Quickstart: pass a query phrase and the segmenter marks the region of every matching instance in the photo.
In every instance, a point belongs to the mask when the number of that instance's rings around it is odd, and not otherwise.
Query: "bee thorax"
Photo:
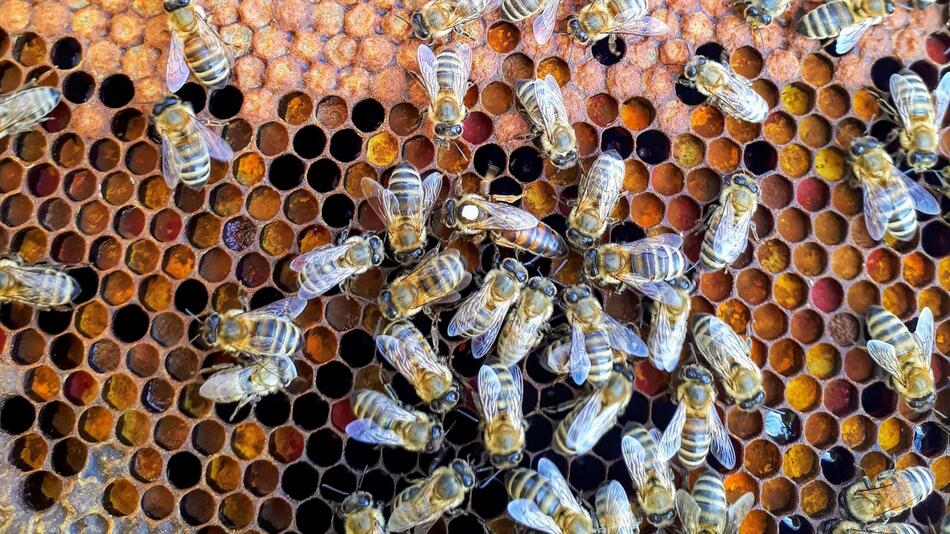
[[[474,205],[469,204],[462,207],[459,213],[459,218],[464,221],[469,222],[475,221],[479,219],[480,210]]]

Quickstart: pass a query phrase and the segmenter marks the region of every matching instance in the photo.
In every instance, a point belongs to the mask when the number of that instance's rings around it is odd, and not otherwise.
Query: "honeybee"
[[[918,466],[897,470],[891,470],[880,473],[874,480],[867,478],[851,485],[843,494],[839,494],[839,506],[851,518],[863,524],[884,522],[923,501],[934,489],[936,478],[928,467]]]
[[[217,403],[239,402],[232,413],[232,417],[247,404],[254,404],[262,398],[288,386],[297,376],[297,370],[292,360],[284,354],[272,357],[263,357],[255,359],[245,366],[228,364],[215,367],[216,372],[207,378],[199,389],[199,394],[203,397]]]
[[[672,446],[672,442],[667,442],[665,449],[660,447],[661,435],[655,427],[649,430],[639,424],[633,424],[621,440],[623,458],[635,486],[637,500],[640,508],[649,523],[657,527],[665,526],[672,521],[674,514],[674,501],[675,489],[673,472],[669,464],[670,459],[677,453],[677,448]]]
[[[751,342],[742,340],[731,327],[713,315],[701,312],[693,317],[692,330],[693,338],[699,351],[709,363],[713,371],[719,376],[725,391],[739,407],[745,410],[754,410],[764,402],[765,394],[762,384],[761,372],[752,360],[750,354]]]
[[[589,513],[578,501],[571,491],[566,481],[553,463],[545,457],[538,460],[537,471],[526,469],[515,469],[510,472],[506,482],[507,491],[511,500],[507,506],[508,512],[515,521],[527,527],[549,534],[571,533],[569,534],[593,533],[594,523]]]
[[[194,114],[190,104],[173,95],[167,97],[153,107],[150,117],[161,140],[162,150],[162,174],[169,188],[174,189],[180,181],[192,189],[201,189],[209,179],[211,168],[211,158],[229,163],[233,157],[233,152],[228,143],[197,119]]]
[[[873,137],[865,136],[853,140],[850,150],[852,157],[851,167],[855,175],[864,187],[864,216],[869,236],[875,240],[882,240],[886,231],[899,240],[908,240],[915,234],[918,225],[914,210],[933,215],[940,214],[940,205],[933,196],[896,167],[880,142]]]
[[[493,230],[489,232],[493,242],[500,246],[528,252],[537,256],[549,258],[557,258],[565,256],[568,252],[567,245],[557,232],[545,223],[539,221],[535,227],[521,230]]]
[[[496,243],[503,246],[508,246],[512,243],[503,239],[498,239],[498,231],[530,231],[540,224],[538,220],[528,212],[514,206],[488,200],[481,194],[464,194],[457,198],[449,198],[445,204],[445,222],[447,226],[462,235],[474,236],[486,232],[490,232]]]
[[[837,39],[835,46],[836,53],[844,54],[851,50],[870,27],[882,23],[888,15],[894,12],[894,4],[892,0],[831,0],[807,12],[800,20],[797,26],[798,33],[812,39]]]
[[[915,527],[909,524],[903,523],[886,523],[867,525],[863,525],[854,521],[842,520],[824,525],[820,532],[828,534],[920,534],[920,531]]]
[[[532,27],[536,42],[540,45],[546,44],[552,35],[556,25],[556,19],[560,0],[502,0],[501,7],[502,19],[511,22],[518,22],[540,12],[533,22]]]
[[[411,317],[427,306],[445,302],[450,302],[458,299],[458,291],[464,288],[472,278],[458,251],[453,248],[439,254],[432,254],[429,258],[425,259],[410,272],[395,279],[379,295],[378,304],[383,317],[391,321]]]
[[[735,534],[746,515],[752,509],[755,499],[752,492],[745,493],[732,504],[728,506],[722,478],[717,472],[707,471],[696,480],[691,494],[681,489],[677,491],[675,499],[676,509],[686,534]]]
[[[556,289],[551,281],[542,277],[532,277],[528,281],[502,327],[496,348],[496,355],[500,363],[507,366],[517,364],[539,345],[542,339],[544,331],[553,312]]]
[[[438,198],[442,185],[442,173],[432,173],[423,181],[418,173],[411,165],[401,164],[392,171],[388,188],[383,188],[376,180],[366,177],[362,179],[361,188],[371,207],[385,225],[387,238],[397,261],[401,263],[415,262],[422,258],[427,237],[426,226],[429,215]]]
[[[697,364],[690,364],[682,368],[680,372],[681,383],[675,390],[676,411],[661,439],[660,450],[677,450],[680,462],[689,470],[701,466],[710,450],[718,461],[729,470],[735,465],[735,450],[715,408],[716,392],[713,382],[713,375],[705,368]]]
[[[48,87],[36,87],[31,85],[22,89],[0,97],[0,139],[20,133],[29,131],[43,120],[57,105],[61,98],[61,94],[58,90]]]
[[[484,286],[470,295],[460,306],[448,325],[448,335],[453,336],[460,336],[472,339],[472,353],[475,358],[482,358],[489,352],[501,328],[509,309],[519,297],[521,290],[528,278],[527,270],[521,263],[512,258],[507,258],[502,261],[501,267],[493,269],[486,275]]]
[[[65,307],[80,294],[81,288],[75,279],[63,272],[53,267],[40,265],[26,266],[18,256],[0,259],[0,303],[11,302],[19,302],[40,310],[59,309]]]
[[[469,463],[463,460],[455,459],[447,466],[440,467],[427,478],[406,488],[395,497],[392,512],[386,527],[386,532],[403,532],[415,526],[432,522],[441,516],[459,507],[467,494],[475,484],[475,474]]]
[[[422,452],[431,453],[440,449],[444,438],[442,424],[425,413],[408,409],[387,395],[373,390],[357,389],[350,395],[352,409],[357,418],[346,426],[346,433],[351,438],[366,443],[400,447],[412,452]]]
[[[651,310],[651,328],[646,342],[649,349],[650,362],[658,369],[668,372],[672,372],[676,366],[685,340],[688,319],[691,306],[691,300],[690,296],[695,287],[694,283],[688,278],[682,276],[676,279],[667,282],[675,293],[675,297],[662,292],[658,297]]]
[[[901,128],[896,132],[908,165],[917,173],[925,172],[936,165],[938,157],[940,139],[939,130],[948,105],[950,101],[950,76],[944,75],[936,90],[936,107],[928,89],[919,75],[908,69],[892,75],[889,81],[889,88],[894,107],[890,106],[885,100],[881,99],[881,107],[901,123]]]
[[[617,363],[604,386],[594,390],[587,398],[582,400],[560,423],[555,433],[554,440],[555,449],[567,456],[583,455],[590,451],[610,428],[615,424],[629,402],[634,390],[634,378],[632,370]]]
[[[597,156],[588,173],[583,175],[578,186],[578,198],[568,217],[567,240],[575,247],[583,250],[592,247],[606,229],[610,214],[620,197],[625,171],[625,166],[618,153],[611,149]]]
[[[919,314],[916,330],[912,335],[903,323],[894,315],[880,306],[873,306],[869,309],[867,323],[871,339],[865,345],[870,356],[888,375],[890,386],[902,395],[909,407],[916,411],[925,411],[933,406],[935,399],[935,381],[930,363],[935,341],[934,317],[931,309],[926,307]]]
[[[463,26],[498,8],[501,4],[501,0],[430,0],[411,16],[410,23],[414,37],[430,43],[449,34],[454,30],[456,33],[463,34]]]
[[[736,172],[731,175],[728,186],[721,191],[718,204],[709,214],[708,227],[701,246],[699,266],[706,271],[720,270],[733,263],[745,249],[750,229],[753,225],[752,219],[758,205],[760,190],[758,185],[753,177],[742,172]]]
[[[201,83],[209,87],[217,87],[225,84],[230,76],[234,61],[230,47],[208,23],[206,14],[201,6],[196,5],[192,6],[192,0],[165,0],[163,6],[168,15],[168,27],[171,34],[166,67],[166,82],[171,92],[176,92],[186,83],[190,69]]]
[[[298,281],[299,285],[298,296],[303,299],[308,300],[318,297],[336,285],[352,277],[359,275],[374,267],[378,267],[383,261],[384,253],[382,240],[376,236],[352,236],[339,245],[326,245],[296,257],[290,264],[290,269],[298,273]]]
[[[674,300],[677,296],[672,287],[666,282],[680,277],[687,270],[688,262],[681,250],[683,240],[679,234],[661,234],[628,243],[607,243],[588,250],[584,257],[584,271],[587,278],[597,285],[609,290],[618,291],[624,284],[640,291],[648,297],[658,300]]]
[[[434,131],[435,141],[441,145],[446,145],[462,136],[463,122],[468,113],[463,101],[468,85],[468,79],[471,68],[471,49],[466,43],[454,49],[443,50],[437,56],[425,45],[420,45],[416,53],[420,71],[420,78],[430,99],[429,116],[435,125]]]
[[[595,506],[598,522],[604,534],[638,534],[640,519],[635,516],[625,491],[619,482],[612,480],[598,488],[595,498]]]
[[[577,15],[571,15],[567,20],[567,27],[568,33],[575,42],[583,46],[588,46],[605,37],[611,38],[611,43],[616,39],[618,34],[630,34],[647,36],[664,35],[669,31],[669,27],[663,22],[646,14],[647,4],[645,0],[594,0],[582,8]]]
[[[345,534],[385,534],[384,527],[386,523],[382,511],[382,503],[373,501],[372,497],[368,492],[358,491],[349,495],[342,503],[342,509]]]
[[[791,4],[791,0],[742,0],[736,3],[741,6],[740,12],[748,26],[754,30],[764,28],[771,24],[774,20],[782,16],[787,10]]]
[[[203,324],[202,332],[208,345],[227,351],[263,357],[292,356],[299,349],[302,339],[301,329],[292,322],[304,309],[307,302],[299,297],[289,297],[252,311],[241,309],[233,309],[220,314],[213,312]]]
[[[516,96],[531,126],[531,135],[538,138],[543,151],[555,167],[563,169],[576,165],[578,154],[576,137],[565,107],[562,94],[556,80],[549,74],[544,79],[520,80],[515,85]],[[555,4],[560,0],[549,0],[551,4]],[[510,0],[514,2],[535,0]]]
[[[760,123],[765,120],[769,107],[764,98],[754,91],[749,80],[733,72],[726,62],[721,63],[708,59],[703,56],[697,55],[690,59],[684,70],[685,84],[694,88],[707,97],[707,102],[735,118],[749,122]]]
[[[438,357],[424,336],[410,321],[397,321],[387,326],[383,333],[376,338],[376,344],[380,354],[412,384],[417,395],[436,413],[445,413],[454,407],[459,402],[461,394],[452,373],[442,358]]]
[[[513,365],[509,367],[498,364],[481,366],[478,376],[478,389],[480,405],[484,416],[483,437],[485,448],[489,453],[491,463],[499,469],[516,467],[522,460],[525,443],[525,423],[522,413],[523,381],[520,369]]]

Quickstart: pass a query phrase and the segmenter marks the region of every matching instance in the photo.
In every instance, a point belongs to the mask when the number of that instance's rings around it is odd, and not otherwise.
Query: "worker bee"
[[[456,459],[447,466],[440,467],[427,478],[408,487],[400,492],[395,498],[392,512],[386,527],[386,532],[400,532],[408,530],[414,526],[433,522],[441,516],[454,510],[460,506],[468,493],[474,486],[476,481],[474,472],[468,461]]]
[[[719,377],[727,394],[744,410],[754,410],[764,402],[765,394],[762,383],[761,372],[750,357],[751,341],[743,341],[730,326],[711,314],[701,313],[693,317],[692,330],[693,338],[699,351],[709,363],[712,369]]]
[[[541,342],[545,328],[553,312],[556,289],[551,281],[542,277],[532,277],[528,281],[502,327],[496,348],[496,355],[500,363],[507,366],[516,364],[528,355]]]
[[[230,76],[234,61],[230,47],[208,23],[206,14],[201,6],[192,4],[192,0],[164,0],[163,7],[168,14],[168,27],[171,35],[166,66],[166,82],[171,92],[176,92],[185,84],[190,69],[201,83],[209,87],[217,87],[225,84]]]
[[[454,30],[456,33],[463,34],[463,26],[497,9],[501,4],[501,0],[430,0],[411,16],[409,20],[413,35],[417,38],[430,43],[449,34]]]
[[[678,452],[672,441],[668,441],[665,448],[660,448],[661,436],[656,427],[649,430],[639,424],[633,424],[623,437],[621,442],[624,461],[636,488],[636,495],[639,506],[649,523],[657,527],[665,526],[672,521],[674,514],[674,499],[675,489],[673,473],[668,461]]]
[[[634,515],[630,502],[621,484],[614,479],[598,488],[595,498],[595,506],[598,523],[604,534],[638,534],[640,519]]]
[[[568,217],[567,240],[574,246],[582,250],[592,247],[606,229],[611,212],[620,197],[625,171],[625,166],[618,153],[611,149],[597,156],[588,173],[583,175],[578,186],[578,198]]]
[[[361,184],[361,188],[371,207],[383,223],[386,229],[387,238],[397,261],[401,263],[409,263],[417,261],[422,258],[427,237],[426,226],[429,215],[438,198],[442,185],[442,173],[432,173],[423,181],[418,173],[411,165],[401,164],[394,169],[389,179],[389,188],[384,188],[373,178],[363,177]]]
[[[245,311],[246,307],[239,309],[232,309],[220,314],[212,312],[201,328],[207,345],[227,351],[263,357],[292,356],[301,345],[302,335],[300,328],[292,322],[305,308],[307,301],[297,297],[289,297],[252,311]]]
[[[427,306],[456,301],[459,297],[457,292],[465,287],[472,278],[457,249],[451,249],[439,254],[432,254],[429,258],[425,259],[410,272],[395,279],[379,293],[378,304],[383,317],[391,321],[411,317]]]
[[[665,35],[670,28],[663,22],[646,14],[647,8],[647,0],[594,0],[582,8],[577,15],[571,15],[567,20],[567,31],[574,41],[583,46],[588,46],[608,36],[612,44],[619,34],[630,34],[646,36]]]
[[[787,10],[791,4],[791,0],[742,0],[736,3],[741,7],[740,11],[747,25],[754,30],[764,28],[768,26],[776,19],[782,16]]]
[[[409,321],[398,321],[388,325],[381,335],[376,337],[376,344],[380,354],[412,384],[417,395],[436,413],[445,413],[454,407],[459,402],[461,394],[451,371],[443,360],[437,355],[421,332]]]
[[[696,480],[691,494],[681,489],[677,491],[675,499],[676,509],[682,523],[685,534],[735,534],[745,517],[752,509],[755,499],[752,492],[745,493],[732,504],[728,505],[721,475],[712,471],[707,471]]]
[[[212,158],[230,163],[234,153],[228,143],[196,118],[190,104],[173,95],[167,97],[153,107],[150,117],[156,132],[160,136],[162,148],[162,174],[169,188],[174,189],[180,181],[192,189],[199,189],[209,180]]]
[[[831,0],[807,12],[799,21],[797,28],[799,34],[812,39],[837,39],[834,50],[838,54],[844,54],[851,50],[870,27],[881,23],[893,12],[895,7],[892,0]]]
[[[384,527],[386,523],[382,511],[382,503],[373,501],[372,497],[368,492],[358,491],[349,495],[342,503],[342,509],[345,534],[385,534]]]
[[[485,448],[489,453],[491,463],[499,469],[516,467],[521,461],[525,444],[525,422],[522,414],[523,382],[520,369],[513,365],[509,367],[498,364],[481,366],[478,376],[478,391],[481,410],[484,416],[483,437]]]
[[[610,428],[616,423],[620,415],[624,411],[632,396],[634,388],[634,378],[632,370],[621,364],[617,364],[604,386],[594,390],[587,398],[582,400],[560,423],[555,433],[554,440],[555,449],[567,456],[582,455],[590,451]]]
[[[443,50],[437,56],[425,45],[419,45],[417,52],[417,57],[421,80],[430,100],[428,114],[434,124],[435,141],[441,145],[446,145],[462,136],[462,124],[468,113],[463,101],[468,85],[468,79],[471,68],[471,49],[466,43],[454,49]]]
[[[868,329],[871,338],[866,345],[867,352],[876,363],[887,373],[890,386],[902,395],[910,408],[916,411],[924,411],[933,406],[935,399],[935,382],[931,365],[931,355],[934,349],[935,337],[934,320],[932,310],[926,307],[920,312],[915,332],[911,334],[903,323],[894,315],[881,306],[871,306],[868,313]]]
[[[27,267],[17,255],[11,258],[0,259],[0,303],[11,302],[19,302],[40,310],[59,309],[65,307],[80,294],[81,289],[77,281],[65,273],[51,266],[34,265]]]
[[[589,513],[578,501],[571,491],[566,481],[553,463],[545,457],[538,460],[537,471],[529,469],[514,469],[509,473],[506,484],[510,500],[507,507],[508,512],[515,521],[527,527],[549,534],[570,534],[593,533],[594,523]]]
[[[366,443],[401,447],[409,451],[432,453],[441,448],[444,435],[442,424],[425,413],[408,409],[387,395],[373,390],[359,389],[351,393],[350,400],[352,409],[357,418],[346,426],[346,433],[351,438]]]
[[[453,336],[460,336],[472,339],[472,353],[475,358],[482,358],[489,352],[501,328],[509,309],[519,297],[521,290],[528,278],[527,270],[521,263],[512,258],[507,258],[502,261],[501,267],[493,269],[486,275],[484,286],[470,295],[460,306],[448,325],[448,335]]]
[[[867,525],[863,525],[854,521],[844,520],[836,520],[838,521],[823,525],[819,532],[826,534],[920,534],[920,531],[915,527],[906,523],[886,523]]]
[[[0,97],[0,139],[20,133],[29,131],[43,120],[57,105],[61,98],[61,93],[54,88],[29,85],[17,91]]]
[[[897,470],[889,470],[881,473],[873,480],[866,478],[853,484],[843,493],[839,494],[839,506],[851,518],[863,524],[885,522],[923,501],[934,489],[936,479],[934,474],[928,467],[918,466]]]
[[[676,279],[666,282],[674,291],[675,297],[665,292],[659,293],[651,311],[650,331],[646,341],[649,351],[650,362],[658,369],[668,372],[672,372],[678,362],[687,331],[687,323],[691,306],[691,294],[695,287],[694,283],[688,278],[682,276]]]
[[[600,287],[616,291],[626,285],[638,290],[649,297],[658,300],[664,299],[674,301],[677,296],[674,289],[666,282],[680,277],[687,270],[688,262],[681,250],[683,240],[679,234],[660,234],[629,243],[606,243],[586,251],[584,258],[584,271],[587,278]]]
[[[549,74],[544,79],[520,80],[516,83],[515,90],[517,99],[531,126],[531,136],[538,138],[545,156],[549,158],[555,167],[563,169],[576,165],[578,154],[576,137],[565,107],[560,87],[554,77]],[[511,0],[514,2],[535,0]],[[560,0],[548,0],[552,3],[556,3]]]
[[[536,42],[540,45],[546,44],[554,32],[560,0],[502,0],[501,7],[502,19],[511,22],[518,22],[538,13],[538,15],[532,23],[532,27]]]
[[[262,398],[288,386],[297,376],[296,366],[292,360],[284,354],[271,357],[263,357],[255,359],[245,366],[229,364],[214,367],[215,372],[205,380],[199,389],[199,395],[216,403],[238,402],[231,417],[247,404],[254,404]]]
[[[889,81],[890,94],[894,104],[894,108],[881,98],[881,107],[888,111],[890,115],[899,121],[901,126],[896,132],[907,163],[913,171],[919,173],[927,171],[936,165],[938,157],[940,137],[939,132],[947,107],[950,102],[950,76],[944,75],[936,89],[936,107],[928,89],[919,75],[908,69],[898,73],[892,74]]]
[[[940,205],[934,197],[895,166],[891,158],[877,139],[865,136],[853,140],[850,149],[852,157],[852,169],[856,177],[864,185],[864,216],[869,236],[875,240],[882,240],[886,231],[899,240],[906,241],[914,235],[918,225],[914,210],[933,215],[940,214]]]
[[[716,391],[713,385],[713,375],[705,368],[697,364],[690,364],[682,368],[680,372],[681,384],[676,388],[674,397],[677,408],[661,439],[660,450],[678,450],[678,459],[688,469],[693,469],[701,466],[710,450],[718,461],[729,470],[735,465],[735,451],[715,407]]]
[[[684,70],[685,81],[680,82],[694,88],[707,97],[708,103],[717,107],[725,113],[735,118],[749,122],[760,123],[765,120],[769,107],[764,98],[754,91],[749,80],[733,72],[726,61],[722,63],[711,60],[698,54],[690,59]]]
[[[384,257],[382,240],[376,236],[363,237],[354,235],[339,245],[326,245],[299,256],[290,263],[290,269],[298,273],[299,290],[298,297],[308,300],[318,297],[336,285],[381,264]]]
[[[760,190],[758,185],[753,177],[743,172],[736,172],[731,175],[728,186],[721,191],[718,205],[713,208],[708,217],[708,227],[701,246],[699,266],[706,271],[714,271],[722,269],[734,262],[745,249],[750,228],[754,228],[752,219],[758,205]]]

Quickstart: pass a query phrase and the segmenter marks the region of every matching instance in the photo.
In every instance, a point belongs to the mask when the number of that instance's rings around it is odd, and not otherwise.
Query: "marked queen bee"
[[[518,298],[524,285],[528,279],[528,272],[521,263],[512,258],[505,258],[499,268],[492,269],[486,276],[484,285],[466,299],[460,306],[448,325],[448,335],[453,336],[461,336],[472,339],[472,355],[476,358],[482,358],[490,351],[500,331],[508,311]]]
[[[707,102],[717,107],[725,113],[738,119],[759,124],[765,120],[769,107],[764,98],[754,91],[750,82],[745,78],[733,72],[724,57],[722,63],[714,61],[700,55],[695,55],[686,65],[684,70],[685,84],[694,88],[707,97]]]
[[[417,59],[420,71],[420,79],[430,99],[428,114],[435,125],[435,141],[441,145],[447,145],[462,136],[462,124],[468,113],[463,101],[468,87],[468,80],[471,69],[471,48],[465,43],[456,48],[443,50],[436,56],[426,45],[419,45],[417,52]]]
[[[380,336],[376,338],[377,348],[384,359],[396,368],[413,386],[417,395],[436,413],[445,413],[454,407],[459,402],[461,394],[451,371],[444,360],[438,356],[420,331],[410,321],[399,321],[389,324]]]
[[[732,505],[728,505],[721,475],[709,470],[697,479],[691,494],[681,489],[676,492],[676,508],[682,523],[685,534],[735,534],[745,517],[752,508],[755,500],[753,493],[749,492],[742,495]]]
[[[638,534],[640,519],[636,517],[632,509],[626,493],[619,482],[612,480],[598,488],[595,498],[595,506],[598,522],[604,534]]]
[[[161,156],[162,174],[169,188],[174,189],[179,182],[194,189],[199,189],[205,185],[210,177],[211,159],[228,162],[233,159],[233,152],[228,143],[196,118],[189,103],[182,102],[177,96],[169,96],[153,107],[150,117],[161,140],[162,150]]]
[[[589,513],[578,501],[570,489],[567,482],[552,461],[542,457],[537,463],[537,471],[529,469],[515,469],[510,471],[505,483],[511,500],[507,507],[508,512],[515,521],[529,528],[549,534],[591,534],[594,530],[594,523]]]
[[[625,166],[618,153],[611,149],[598,156],[587,173],[583,175],[578,186],[578,198],[568,217],[568,229],[566,233],[567,240],[575,247],[582,250],[592,247],[605,231],[608,225],[611,212],[621,195]]]
[[[501,4],[501,0],[430,0],[417,11],[411,15],[410,22],[414,36],[430,43],[453,32],[462,34],[464,25],[480,18],[486,14],[498,8]]]
[[[292,356],[301,345],[302,335],[300,328],[292,322],[306,307],[306,301],[297,297],[289,297],[250,312],[243,309],[232,309],[221,314],[214,312],[207,318],[202,327],[204,338],[208,345],[231,352],[260,357]]]
[[[870,356],[888,375],[888,381],[891,387],[900,393],[910,408],[916,411],[925,411],[933,406],[935,399],[935,381],[930,363],[935,341],[934,317],[930,308],[924,307],[918,317],[916,331],[912,334],[896,316],[880,306],[873,306],[869,309],[867,323],[871,339],[865,345]]]
[[[254,404],[264,397],[288,386],[297,376],[296,366],[290,358],[284,355],[261,357],[253,360],[246,366],[226,364],[213,368],[215,372],[204,381],[199,389],[199,395],[216,403],[238,402],[231,417],[247,404]]]
[[[744,172],[735,172],[729,179],[729,185],[721,191],[718,203],[708,215],[708,227],[701,246],[699,266],[706,271],[716,271],[732,264],[746,248],[749,232],[754,227],[752,219],[757,208],[760,195],[760,189],[754,178]]]
[[[424,181],[412,166],[407,164],[400,164],[393,171],[389,179],[388,189],[383,187],[375,180],[366,176],[361,183],[361,188],[370,206],[384,224],[388,241],[394,253],[395,259],[401,263],[409,263],[417,261],[422,258],[427,238],[427,223],[429,215],[437,200],[442,186],[442,173],[432,173]]]
[[[862,481],[856,482],[839,495],[839,506],[849,517],[863,524],[885,522],[923,501],[934,489],[936,481],[935,475],[928,467],[918,466],[895,470],[889,470],[881,473],[873,480],[865,477]]]
[[[798,33],[812,39],[837,39],[834,52],[844,54],[851,50],[870,27],[881,23],[893,12],[895,7],[892,0],[831,0],[807,12],[800,20],[797,27]]]
[[[549,74],[543,79],[519,80],[515,86],[516,97],[531,126],[531,135],[537,138],[546,157],[550,159],[554,166],[561,169],[572,167],[577,164],[578,152],[576,137],[565,107],[560,87],[554,77]],[[550,0],[551,3],[556,3],[560,0]]]
[[[716,410],[716,391],[713,385],[713,375],[705,368],[695,363],[681,368],[680,374],[681,383],[676,387],[674,397],[677,407],[672,419],[662,436],[659,448],[664,451],[677,450],[680,462],[688,469],[701,467],[710,449],[719,462],[729,470],[736,464],[735,452],[729,437]]]
[[[640,509],[650,524],[659,527],[669,524],[674,516],[674,506],[675,484],[673,472],[669,464],[670,459],[678,453],[673,440],[665,441],[665,448],[661,448],[661,434],[656,428],[648,430],[641,424],[633,424],[623,437],[621,443],[624,461],[636,488],[636,496]]]
[[[164,0],[163,6],[168,15],[168,27],[171,35],[166,66],[166,83],[171,92],[176,92],[185,84],[190,70],[203,85],[210,87],[217,87],[226,84],[234,64],[231,48],[208,23],[206,14],[201,6],[192,4],[192,0]]]
[[[59,309],[65,307],[80,294],[81,288],[76,280],[59,269],[51,266],[37,265],[23,265],[22,260],[17,256],[9,258],[0,259],[0,303],[15,302],[25,304],[39,310]]]
[[[378,236],[352,236],[339,245],[327,245],[299,256],[290,263],[290,269],[298,273],[299,288],[298,297],[308,300],[318,297],[336,285],[380,265],[384,258],[383,243]]]
[[[628,405],[634,390],[634,378],[632,370],[620,364],[616,364],[606,383],[583,399],[579,403],[561,422],[555,431],[554,440],[555,449],[567,456],[583,455],[590,451],[611,428]]]
[[[713,315],[701,312],[692,318],[692,328],[693,338],[699,351],[710,365],[712,369],[719,377],[725,391],[739,407],[745,410],[753,410],[761,406],[765,398],[765,393],[763,388],[761,372],[752,360],[750,354],[752,342],[742,340],[731,327]]]
[[[520,369],[514,365],[507,367],[497,364],[481,366],[478,376],[478,391],[480,407],[484,417],[483,440],[491,462],[496,468],[511,468],[517,466],[523,458],[526,424],[522,412],[523,390],[523,379]]]
[[[938,160],[940,144],[940,130],[950,99],[950,75],[943,75],[935,92],[935,100],[919,75],[909,69],[905,69],[899,73],[892,74],[889,80],[890,95],[894,103],[893,108],[882,98],[881,107],[900,123],[900,128],[895,131],[907,163],[915,173],[921,173],[933,168]]]
[[[584,46],[588,46],[605,37],[611,38],[611,44],[617,39],[617,35],[626,33],[647,36],[664,35],[669,31],[669,27],[663,22],[646,14],[647,8],[647,0],[595,0],[582,7],[578,15],[571,15],[567,20],[567,27],[568,33],[575,42]]]
[[[384,393],[365,389],[357,389],[350,396],[351,407],[357,418],[346,426],[346,433],[350,438],[366,443],[400,447],[409,451],[431,453],[441,448],[444,437],[442,424],[423,412],[408,409]]]
[[[57,105],[61,98],[61,93],[54,88],[29,85],[28,86],[6,95],[0,96],[0,139],[29,131],[42,121]]]
[[[468,493],[474,486],[476,481],[474,472],[470,464],[463,460],[455,459],[447,466],[440,467],[427,478],[408,487],[396,495],[390,517],[386,526],[386,532],[403,532],[415,526],[431,523],[441,516],[454,510],[460,506]]]

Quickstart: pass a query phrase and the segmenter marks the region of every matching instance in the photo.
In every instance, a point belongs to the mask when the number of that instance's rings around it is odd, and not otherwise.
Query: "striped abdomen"
[[[546,5],[548,1],[559,1],[557,0],[503,0],[501,7],[502,18],[510,22],[516,22],[524,19],[540,11]]]
[[[721,269],[732,262],[727,258],[723,258],[719,251],[715,250],[713,246],[713,240],[716,233],[711,230],[716,228],[721,222],[723,210],[721,206],[716,206],[709,220],[708,227],[702,242],[700,254],[700,261],[701,269],[707,271],[716,271]]]
[[[515,87],[516,95],[532,125],[535,129],[539,129],[543,127],[543,122],[536,96],[534,85],[538,80],[522,80],[517,82]]]
[[[855,20],[847,3],[833,1],[821,5],[805,14],[798,23],[798,32],[810,38],[819,39],[832,38],[838,36],[842,29],[853,24]]]
[[[869,310],[867,321],[868,329],[871,338],[885,343],[894,347],[899,356],[918,349],[918,344],[916,339],[905,326],[894,314],[879,306],[872,306]]]
[[[514,469],[508,479],[506,485],[511,500],[522,499],[532,500],[544,514],[553,518],[562,505],[560,501],[548,482],[536,471],[525,469]]]
[[[909,109],[905,109],[910,117],[926,118],[932,121],[935,114],[933,102],[929,91],[921,78],[917,74],[910,71],[902,71],[900,76],[903,82],[894,84],[895,91],[892,97],[893,101],[910,101]]]
[[[711,440],[711,435],[705,419],[688,415],[683,428],[681,445],[678,454],[680,460],[686,469],[693,469],[702,466],[709,451]]]
[[[411,167],[403,164],[395,168],[392,173],[389,180],[388,188],[394,195],[398,203],[400,213],[415,213],[421,210],[423,193],[421,179],[418,173]]]
[[[912,238],[916,231],[917,227],[917,218],[915,209],[912,200],[903,185],[895,183],[887,186],[887,193],[893,207],[890,218],[887,223],[886,227],[887,231],[891,233],[894,238],[904,241]]]
[[[691,494],[700,508],[699,525],[708,528],[712,531],[721,532],[725,522],[728,505],[726,500],[724,487],[721,478],[713,472],[707,472],[700,476],[695,483]]]
[[[568,250],[566,243],[552,228],[545,224],[540,222],[537,226],[523,230],[513,230],[493,231],[492,234],[495,241],[503,246],[523,250],[542,257],[553,258],[561,257],[567,254]]]
[[[179,174],[183,183],[191,188],[199,188],[205,184],[210,177],[211,161],[209,153],[205,145],[189,125],[185,131],[169,132],[168,139],[172,144],[172,149],[175,153],[175,162],[169,162],[178,165]]]
[[[401,434],[400,429],[407,422],[395,420],[392,416],[387,414],[387,407],[393,403],[392,399],[382,393],[372,390],[359,389],[355,391],[351,396],[351,405],[353,412],[358,419],[364,419],[371,420],[382,428],[389,429]]]
[[[251,339],[261,340],[257,346],[245,348],[249,351],[254,350],[259,354],[284,355],[290,356],[294,354],[301,344],[302,336],[300,329],[292,322],[277,317],[251,321]]]
[[[429,267],[418,276],[419,289],[428,297],[421,305],[425,305],[451,294],[462,281],[466,272],[466,268],[459,256],[443,254],[433,259],[427,266]]]
[[[630,255],[630,261],[633,272],[650,280],[668,280],[680,276],[686,269],[686,258],[680,251],[665,245],[652,248],[647,252],[634,253]]]
[[[441,91],[453,91],[453,87],[465,87],[470,72],[464,71],[462,62],[455,50],[447,49],[438,54],[436,65],[436,73],[439,86]]]
[[[520,385],[516,385],[510,372],[506,366],[498,364],[492,364],[491,366],[499,380],[501,395],[498,396],[496,403],[498,413],[503,414],[508,414],[511,410],[507,403],[508,393],[520,387]]]
[[[593,388],[599,388],[606,384],[613,369],[613,360],[614,356],[606,333],[602,330],[596,330],[585,335],[585,346],[591,365],[587,381]]]
[[[625,434],[625,436],[632,436],[641,446],[644,449],[647,462],[653,461],[655,459],[656,451],[656,444],[646,428],[642,424],[635,423],[631,427]]]
[[[19,267],[15,265],[8,265],[0,270],[3,280],[3,288],[0,292],[0,302],[10,300],[21,302],[40,309],[44,309],[61,306],[69,303],[79,292],[79,285],[73,278],[62,272],[52,269],[40,267]]]
[[[30,130],[55,108],[60,99],[60,91],[47,87],[34,87],[25,89],[4,97],[0,97],[0,138],[21,132]]]
[[[613,16],[616,16],[628,10],[634,10],[645,15],[646,9],[646,2],[643,0],[607,0],[607,4]]]
[[[173,31],[182,44],[183,52],[185,61],[197,79],[207,86],[212,87],[220,85],[226,82],[230,75],[230,65],[227,53],[220,42],[215,39],[208,39],[202,31],[184,31],[177,28]]]

